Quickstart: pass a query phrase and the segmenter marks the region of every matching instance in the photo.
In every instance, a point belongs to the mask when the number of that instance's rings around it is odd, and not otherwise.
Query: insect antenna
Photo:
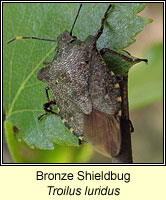
[[[43,38],[30,36],[18,36],[8,41],[7,44],[8,44],[16,40],[27,39],[31,39],[40,40],[52,42],[57,42],[57,40]]]
[[[78,17],[82,6],[82,4],[81,2],[76,16],[74,22],[70,31],[70,35],[72,36],[72,32]]]

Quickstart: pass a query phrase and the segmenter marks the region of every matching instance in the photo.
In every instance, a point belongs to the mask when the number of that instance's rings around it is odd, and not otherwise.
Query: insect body
[[[92,137],[92,142],[96,144],[97,142],[103,145],[102,143],[115,139],[115,144],[119,144],[119,147],[113,148],[120,150],[120,132],[118,114],[121,108],[120,89],[115,76],[110,74],[102,57],[96,48],[96,38],[92,37],[90,42],[86,43],[86,40],[82,42],[76,39],[73,42],[73,37],[66,30],[58,39],[57,52],[60,45],[64,46],[64,51],[49,65],[38,72],[38,79],[47,83],[48,87],[52,92],[56,102],[60,110],[61,115],[79,136],[86,136],[88,141]],[[107,137],[111,138],[110,129],[108,133],[104,131],[105,127],[114,128],[116,132],[114,138],[108,139]],[[101,122],[100,127],[97,127],[105,115],[108,117],[104,120],[105,126]],[[94,138],[93,134],[94,130],[96,135]],[[108,145],[110,150],[111,143],[109,143]],[[92,135],[88,135],[91,130]],[[99,135],[100,139],[98,140]]]
[[[83,41],[76,38],[78,37],[72,35],[72,31],[82,5],[81,4],[77,15],[73,25],[71,31],[64,31],[64,33],[58,36],[57,41],[56,54],[52,62],[38,72],[37,78],[47,84],[46,94],[47,94],[48,103],[44,104],[44,108],[46,112],[44,115],[50,112],[60,116],[63,122],[70,130],[72,132],[77,135],[79,139],[83,138],[94,146],[95,146],[97,150],[106,155],[114,157],[119,154],[121,147],[121,132],[120,128],[121,106],[120,86],[116,77],[112,71],[110,72],[102,56],[103,56],[104,52],[111,52],[127,60],[128,58],[108,49],[102,49],[100,52],[97,48],[96,42],[103,33],[104,23],[111,7],[111,3],[108,7],[101,21],[101,27],[94,36],[89,36]],[[60,110],[58,114],[52,111],[51,104],[56,104]],[[48,88],[52,93],[55,99],[50,102],[48,95]],[[15,40],[21,38],[15,38],[8,42]],[[137,59],[137,63],[143,60]],[[27,39],[25,36],[20,39]],[[39,39],[35,37],[31,39]],[[54,40],[47,40],[50,41],[56,41]],[[41,39],[44,40],[48,39]]]
[[[78,136],[84,136],[86,140],[91,143],[104,153],[114,156],[119,155],[121,140],[120,125],[120,121],[119,117],[121,108],[121,104],[120,89],[116,77],[112,72],[110,73],[101,55],[96,46],[96,43],[103,31],[105,20],[111,5],[108,8],[102,21],[101,27],[95,36],[89,36],[83,41],[79,40],[70,33],[66,31],[57,38],[58,42],[56,50],[56,55],[53,60],[48,66],[41,69],[38,74],[38,79],[44,82],[46,82],[54,97],[57,105],[60,110],[60,114],[62,118],[72,129]]]

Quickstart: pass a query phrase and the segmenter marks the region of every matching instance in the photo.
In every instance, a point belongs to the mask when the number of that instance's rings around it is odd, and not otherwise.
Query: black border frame
[[[3,163],[3,98],[3,71],[3,45],[1,45],[1,67],[2,71],[1,78],[1,125],[1,161],[0,165],[3,166],[165,166],[165,122],[165,73],[165,67],[164,69],[165,63],[165,36],[165,1],[132,1],[133,2],[135,3],[139,2],[144,3],[163,3],[163,43],[164,41],[163,50],[163,95],[163,103],[164,101],[163,108],[163,163],[139,163],[125,164],[103,163],[91,163],[93,164],[87,163],[43,163]],[[69,1],[71,2],[65,1],[46,1],[48,2],[43,1],[37,2],[39,1],[2,1],[1,4],[1,44],[3,44],[3,3],[80,3],[76,1]],[[100,1],[85,1],[83,2],[90,3],[99,3]],[[131,3],[131,2],[131,1],[112,1],[114,2],[118,2]],[[108,3],[111,1],[102,1],[104,3]]]

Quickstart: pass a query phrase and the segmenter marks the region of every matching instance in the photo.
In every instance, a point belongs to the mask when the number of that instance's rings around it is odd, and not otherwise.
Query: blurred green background
[[[149,65],[141,64],[137,64],[130,70],[129,77],[129,104],[132,104],[130,115],[131,120],[136,131],[132,135],[132,144],[134,163],[159,163],[163,162],[163,90],[162,86],[163,80],[163,52],[162,48],[163,42],[163,3],[149,3],[147,6],[139,15],[144,17],[153,19],[153,23],[146,26],[143,31],[136,36],[136,42],[128,48],[126,50],[130,52],[134,56],[142,58],[148,58],[149,62]],[[71,162],[106,163],[110,163],[111,160],[94,151],[88,144],[83,147],[73,147],[56,145],[54,150],[40,150],[30,149],[26,144],[19,142],[13,137],[9,142],[15,145],[15,152],[19,153],[14,155],[15,159],[19,162],[29,163],[32,162],[44,163],[50,162],[55,163]],[[4,139],[3,162],[6,163],[13,162],[8,149],[5,138]],[[8,127],[11,133],[13,128],[9,125]],[[136,85],[139,81],[140,85]],[[139,102],[141,98],[142,103]],[[139,104],[136,104],[138,100]]]

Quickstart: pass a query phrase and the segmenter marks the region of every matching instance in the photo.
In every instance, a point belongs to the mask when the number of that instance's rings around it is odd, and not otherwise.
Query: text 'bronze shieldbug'
[[[105,52],[109,52],[121,57],[126,60],[129,59],[125,56],[120,54],[112,50],[106,49],[102,49],[99,51],[96,44],[99,38],[103,34],[104,24],[106,19],[112,6],[110,3],[102,19],[100,28],[94,36],[89,36],[83,41],[76,38],[78,37],[72,35],[72,31],[79,14],[82,5],[81,3],[74,22],[70,32],[66,30],[55,40],[53,40],[35,37],[17,37],[9,41],[8,44],[16,39],[37,39],[55,42],[57,41],[56,54],[51,62],[49,63],[38,72],[38,79],[47,84],[46,91],[48,102],[44,104],[45,113],[39,117],[39,119],[48,113],[52,113],[61,117],[63,122],[70,130],[73,134],[77,135],[80,141],[84,139],[91,144],[100,152],[105,155],[113,157],[117,156],[121,149],[121,132],[120,128],[121,106],[121,96],[120,87],[116,76],[112,71],[110,72],[104,60],[103,55]],[[59,113],[54,112],[52,108],[53,103],[57,105],[59,109]],[[52,92],[54,99],[50,101],[48,94],[48,89]],[[137,59],[137,63],[143,60],[141,59]]]

